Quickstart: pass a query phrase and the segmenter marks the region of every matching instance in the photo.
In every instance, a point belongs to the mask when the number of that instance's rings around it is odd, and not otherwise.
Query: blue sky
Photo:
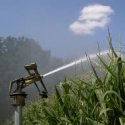
[[[53,55],[55,56],[64,58],[81,57],[85,52],[90,53],[97,51],[97,42],[99,43],[101,48],[105,50],[108,46],[107,37],[107,27],[109,27],[114,40],[113,43],[116,48],[118,48],[118,41],[121,36],[123,44],[125,37],[125,0],[19,0],[0,0],[0,36],[10,36],[8,35],[15,36],[25,36],[30,38],[34,38],[35,40],[39,41],[44,49],[50,49]],[[99,21],[103,18],[98,18],[98,20],[94,21],[94,29],[90,28],[91,24],[90,18],[86,20],[79,21],[79,16],[86,18],[85,13],[85,7],[90,8],[94,6],[94,5],[108,7],[108,12],[106,9],[102,16],[104,19],[103,21],[109,19],[111,20],[106,22],[102,25]],[[79,28],[75,25],[72,26],[76,28],[70,28],[71,25],[76,22],[79,24]],[[85,21],[89,22],[87,27]],[[99,11],[95,14],[99,15]],[[91,29],[95,32],[90,32]],[[90,15],[93,16],[91,11]],[[83,9],[83,13],[79,13],[82,11]],[[80,33],[76,33],[76,29],[78,32]],[[80,28],[83,26],[85,28]],[[89,33],[85,33],[88,31]],[[82,21],[82,26],[81,24]]]

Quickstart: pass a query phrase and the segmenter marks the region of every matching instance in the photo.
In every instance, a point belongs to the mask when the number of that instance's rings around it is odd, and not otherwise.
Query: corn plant
[[[112,43],[112,39],[109,33],[109,38],[110,52],[108,62],[109,63],[105,62],[104,58],[99,55],[97,56],[100,63],[101,68],[100,73],[97,72],[98,68],[95,68],[92,61],[88,58],[93,74],[90,74],[90,76],[89,80],[87,80],[82,77],[83,78],[68,79],[61,83],[55,87],[55,92],[49,99],[36,102],[25,108],[24,113],[24,120],[23,124],[26,125],[125,125],[125,61],[120,57],[117,54],[113,48]]]

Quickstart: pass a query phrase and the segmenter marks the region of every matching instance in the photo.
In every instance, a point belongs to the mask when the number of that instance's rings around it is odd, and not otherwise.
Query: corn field
[[[55,93],[48,99],[39,100],[38,102],[32,102],[29,106],[24,109],[23,114],[23,125],[125,125],[125,62],[114,50],[112,46],[112,42],[111,37],[109,37],[109,41],[111,53],[108,57],[109,59],[107,64],[104,59],[99,54],[98,56],[98,60],[100,63],[100,67],[99,67],[101,74],[97,73],[97,68],[94,67],[93,63],[89,57],[88,58],[88,62],[91,67],[92,71],[93,71],[92,74],[89,74],[89,79],[86,79],[86,76],[82,76],[78,78],[73,78],[67,79],[63,82],[59,84],[55,87]]]

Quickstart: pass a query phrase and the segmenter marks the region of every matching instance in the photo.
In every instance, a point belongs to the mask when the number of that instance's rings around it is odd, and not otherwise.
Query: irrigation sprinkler
[[[84,57],[80,59],[72,62],[68,64],[58,68],[43,75],[40,75],[37,69],[37,67],[36,63],[31,63],[30,65],[26,65],[24,66],[27,71],[29,75],[29,76],[21,78],[18,79],[11,82],[9,88],[9,94],[11,99],[12,97],[13,101],[13,105],[15,108],[15,125],[21,125],[22,117],[22,107],[25,106],[25,99],[27,95],[27,94],[22,90],[26,87],[34,83],[38,91],[39,95],[43,98],[47,98],[47,93],[48,93],[46,88],[42,80],[42,78],[43,78],[50,75],[62,70],[66,69],[82,62],[84,62],[88,60],[86,59],[88,58]],[[89,55],[90,59],[92,59],[96,58],[97,55],[105,55],[109,53],[109,52],[110,51],[107,50],[103,51],[99,53]],[[37,82],[41,82],[40,83],[42,86],[44,90],[45,91],[40,91],[40,89],[38,85],[37,86]]]
[[[11,99],[12,97],[13,101],[12,105],[14,106],[15,110],[15,114],[14,123],[15,121],[14,125],[22,125],[22,107],[25,106],[25,99],[27,95],[27,94],[22,90],[28,86],[33,85],[31,84],[35,84],[36,87],[40,96],[43,98],[47,98],[48,97],[47,94],[48,93],[46,88],[43,82],[42,77],[39,73],[37,69],[37,67],[36,63],[31,63],[30,65],[26,65],[24,66],[27,71],[29,75],[29,76],[21,78],[18,79],[10,82],[9,89],[9,94]],[[40,91],[40,89],[38,85],[37,86],[37,82],[39,82],[43,88],[44,90],[45,91]]]

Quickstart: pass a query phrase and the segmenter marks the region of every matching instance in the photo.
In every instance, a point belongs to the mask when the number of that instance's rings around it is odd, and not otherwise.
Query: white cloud
[[[95,29],[98,28],[105,28],[109,22],[110,20],[110,15],[114,13],[113,9],[109,6],[99,5],[100,4],[96,4],[94,5],[90,5],[85,7],[81,10],[80,15],[77,21],[73,22],[69,27],[75,34],[79,34],[86,35],[93,34]]]

